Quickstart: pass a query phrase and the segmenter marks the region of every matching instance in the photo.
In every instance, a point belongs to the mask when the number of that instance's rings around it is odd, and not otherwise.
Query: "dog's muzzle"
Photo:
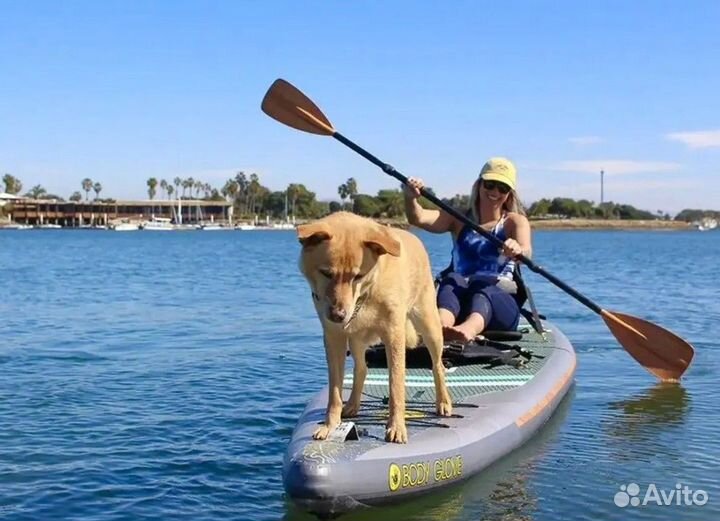
[[[331,322],[338,323],[342,323],[345,319],[348,313],[343,309],[334,307],[330,307],[326,315]],[[367,297],[367,293],[360,296],[357,300],[352,314],[343,327],[343,330],[347,328],[353,319],[355,319],[359,312]],[[319,295],[313,291],[312,296],[315,301],[319,303],[321,299]]]
[[[340,308],[330,307],[327,312],[327,318],[331,321],[337,323],[342,323],[345,319],[347,315],[346,311]]]

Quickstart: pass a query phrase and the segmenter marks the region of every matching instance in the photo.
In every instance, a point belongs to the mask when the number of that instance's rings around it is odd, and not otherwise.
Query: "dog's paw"
[[[447,399],[441,399],[437,400],[436,405],[436,411],[437,415],[441,416],[448,417],[452,415],[452,405],[451,401],[448,397]]]
[[[353,403],[352,401],[348,401],[342,408],[341,416],[344,418],[349,418],[357,416],[360,408],[360,403]]]
[[[389,421],[386,428],[386,433],[385,440],[389,442],[398,443],[407,443],[408,438],[406,426],[404,422],[399,422]]]
[[[313,435],[313,439],[318,440],[325,440],[328,436],[332,429],[325,424],[323,424],[317,428],[314,432]]]

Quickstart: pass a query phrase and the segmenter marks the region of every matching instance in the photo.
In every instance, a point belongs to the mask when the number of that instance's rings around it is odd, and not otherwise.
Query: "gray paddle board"
[[[476,474],[526,441],[547,421],[572,385],[576,364],[575,351],[565,335],[550,322],[544,321],[545,333],[541,335],[522,322],[518,328],[525,333],[521,340],[506,342],[530,350],[534,357],[522,367],[502,366],[490,367],[486,364],[456,366],[447,370],[446,377],[454,408],[452,418],[438,417],[434,411],[434,387],[431,369],[406,369],[406,420],[409,439],[407,445],[384,442],[385,423],[387,419],[388,373],[385,368],[370,368],[366,379],[362,406],[358,416],[344,421],[358,433],[358,439],[313,440],[312,433],[324,419],[327,402],[327,387],[315,395],[304,410],[292,435],[283,463],[283,481],[288,496],[301,507],[317,514],[337,514],[358,508],[403,500],[457,483]],[[343,399],[347,401],[352,383],[352,370],[348,367],[345,374]]]

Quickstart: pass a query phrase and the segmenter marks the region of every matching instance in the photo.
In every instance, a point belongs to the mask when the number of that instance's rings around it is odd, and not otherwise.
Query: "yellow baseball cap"
[[[480,177],[485,180],[492,180],[501,182],[506,184],[514,190],[516,189],[516,181],[517,177],[516,168],[510,160],[502,157],[492,157],[484,164],[480,173]]]

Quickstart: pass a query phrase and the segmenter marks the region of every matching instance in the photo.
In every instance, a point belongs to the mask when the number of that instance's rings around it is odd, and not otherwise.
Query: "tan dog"
[[[371,220],[347,212],[340,212],[307,224],[298,226],[297,231],[302,248],[300,267],[311,288],[315,307],[322,325],[329,373],[329,396],[325,423],[314,432],[314,439],[324,439],[341,422],[341,416],[350,417],[357,415],[367,369],[365,358],[365,349],[380,340],[385,344],[388,363],[390,391],[386,440],[399,443],[407,443],[407,432],[405,424],[405,348],[417,345],[417,331],[422,337],[432,357],[436,399],[436,410],[439,415],[448,416],[452,413],[451,400],[445,384],[444,369],[441,360],[443,346],[441,324],[436,304],[434,285],[428,255],[421,241],[411,233],[383,226]],[[348,345],[354,360],[354,377],[350,398],[343,408],[342,393],[346,352]]]

